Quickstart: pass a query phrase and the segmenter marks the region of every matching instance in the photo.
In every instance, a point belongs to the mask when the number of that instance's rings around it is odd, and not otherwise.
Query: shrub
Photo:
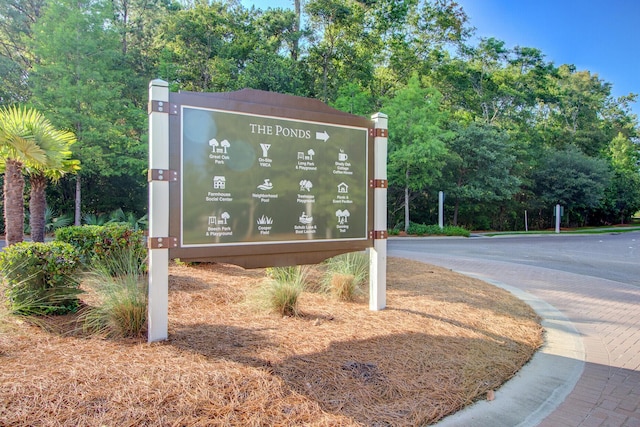
[[[283,316],[295,316],[299,314],[298,305],[298,300],[306,285],[306,280],[308,272],[308,267],[302,266],[291,266],[289,267],[279,267],[269,268],[267,272],[269,279],[262,298],[271,310]]]
[[[115,257],[120,257],[120,253],[126,250],[126,256],[133,256],[140,265],[145,265],[147,251],[144,245],[144,232],[140,230],[134,230],[130,225],[123,223],[111,223],[103,226],[91,225],[66,227],[56,230],[55,236],[56,240],[68,243],[76,247],[84,264],[88,266],[94,264],[105,266],[110,265],[108,259]]]
[[[408,234],[421,236],[428,235],[460,236],[466,237],[470,237],[470,232],[462,227],[454,226],[445,226],[441,228],[437,225],[427,225],[423,224],[411,223],[408,230]]]
[[[145,334],[147,322],[147,280],[144,267],[139,263],[138,255],[135,250],[125,249],[114,253],[112,257],[92,265],[91,269],[85,276],[84,284],[97,295],[98,303],[94,306],[86,308],[80,316],[85,332],[111,337],[139,337]]]
[[[77,296],[80,292],[78,280],[74,277],[80,264],[78,254],[73,246],[62,242],[49,242],[45,243],[23,242],[6,247],[0,254],[0,273],[2,277],[3,285],[10,311],[16,314],[34,315],[55,314],[62,314],[76,310],[79,304]]]
[[[408,234],[421,236],[424,235],[437,233],[438,234],[442,233],[438,226],[430,226],[423,224],[414,223],[412,222],[409,226],[407,232]]]
[[[342,301],[352,301],[357,295],[361,293],[361,286],[368,281],[369,267],[369,257],[363,252],[355,252],[338,255],[326,261],[327,269],[322,281],[322,286],[323,290],[332,294]]]
[[[445,225],[444,230],[445,235],[450,236],[456,236],[469,237],[471,233],[467,230],[461,227],[455,226],[446,226]]]
[[[55,240],[58,241],[67,243],[75,247],[83,263],[88,264],[91,257],[92,257],[98,232],[100,226],[71,226],[62,228],[55,230]]]

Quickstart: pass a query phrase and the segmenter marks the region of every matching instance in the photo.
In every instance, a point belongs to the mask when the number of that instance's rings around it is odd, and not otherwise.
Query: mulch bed
[[[260,309],[251,301],[265,280],[264,269],[246,270],[232,265],[204,264],[195,266],[175,265],[170,266],[169,341],[149,345],[142,339],[103,339],[83,336],[71,328],[74,318],[40,319],[48,328],[7,317],[0,328],[0,425],[5,426],[301,426],[414,426],[430,424],[491,393],[520,369],[542,343],[543,332],[535,312],[507,292],[485,283],[441,268],[403,259],[388,259],[387,309],[375,312],[369,310],[367,294],[354,302],[341,302],[315,290],[323,267],[317,266],[310,288],[300,299],[301,316],[284,318]]]

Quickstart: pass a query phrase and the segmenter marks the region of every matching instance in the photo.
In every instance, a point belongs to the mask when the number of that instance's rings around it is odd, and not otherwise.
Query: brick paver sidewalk
[[[572,392],[556,409],[538,425],[545,427],[591,426],[624,427],[640,427],[640,288],[613,281],[536,267],[495,261],[484,261],[446,256],[411,254],[412,258],[425,262],[499,281],[527,292],[554,306],[568,317],[582,336],[585,350],[585,364],[583,373]]]

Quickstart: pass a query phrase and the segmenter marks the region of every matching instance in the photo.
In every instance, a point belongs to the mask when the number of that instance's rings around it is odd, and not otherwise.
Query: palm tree
[[[48,158],[47,164],[33,167],[27,167],[26,170],[30,180],[31,185],[29,202],[29,216],[31,235],[31,240],[35,242],[44,242],[46,222],[46,201],[45,192],[48,181],[57,182],[61,177],[67,173],[73,173],[79,170],[79,160],[63,159],[60,163],[56,153],[68,158],[71,152],[65,149],[53,154],[53,156]],[[72,141],[66,137],[59,140],[64,145],[65,140]]]
[[[64,131],[57,131],[48,120],[38,110],[16,107],[1,107],[0,112],[0,158],[4,164],[4,203],[5,237],[7,246],[24,240],[24,205],[23,201],[24,185],[23,169],[26,165],[29,169],[45,171],[51,169],[58,169],[63,170],[70,154],[68,148],[75,140],[74,135]],[[41,213],[44,217],[44,206]]]

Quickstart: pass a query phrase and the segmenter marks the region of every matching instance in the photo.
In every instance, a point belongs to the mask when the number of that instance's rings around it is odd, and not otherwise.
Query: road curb
[[[479,279],[506,290],[532,307],[542,319],[541,323],[545,331],[545,343],[532,358],[515,376],[496,391],[494,401],[479,401],[435,424],[440,427],[462,427],[477,426],[510,427],[517,426],[521,427],[536,426],[556,409],[565,399],[574,388],[581,376],[585,366],[585,348],[580,334],[570,320],[554,307],[541,299],[512,286],[477,275],[458,271],[462,274]]]

